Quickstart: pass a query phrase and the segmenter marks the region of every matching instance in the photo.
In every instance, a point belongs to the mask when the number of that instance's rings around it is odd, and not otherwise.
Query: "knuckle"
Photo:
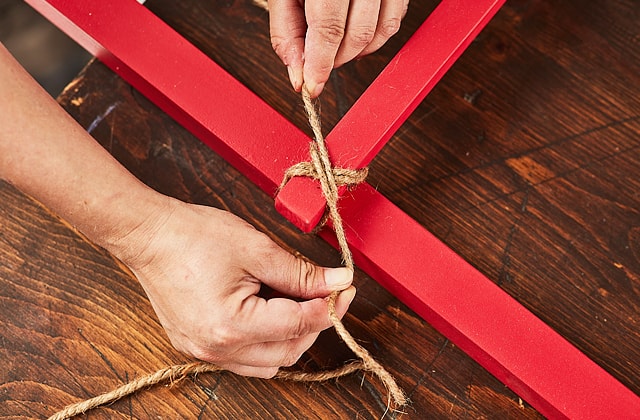
[[[201,347],[197,346],[192,348],[184,352],[199,360],[206,361],[206,362],[215,363],[219,361],[219,357],[207,350]]]
[[[252,240],[254,246],[252,247],[259,261],[266,265],[264,266],[269,266],[273,264],[278,261],[278,257],[284,251],[281,247],[267,236],[261,233],[261,234],[255,236]]]
[[[217,326],[212,334],[209,335],[205,349],[205,353],[211,355],[222,355],[230,352],[238,345],[238,335],[232,328]]]
[[[297,43],[297,38],[284,37],[280,35],[276,34],[271,34],[270,40],[272,49],[285,65],[290,65],[295,58],[295,56],[299,48],[296,47]]]
[[[277,36],[271,36],[271,45],[273,50],[280,59],[285,65],[289,65],[291,60],[290,55],[291,43],[287,39]]]
[[[389,18],[380,23],[379,32],[383,37],[389,39],[399,31],[401,22],[401,18],[397,17]]]
[[[251,250],[255,250],[257,252],[266,254],[272,251],[274,247],[271,245],[275,244],[266,234],[252,227],[252,229],[245,232],[245,236],[243,238],[244,241],[248,242]]]
[[[189,356],[200,360],[214,363],[218,361],[216,354],[216,352],[212,352],[209,348],[201,343],[193,341],[189,339],[184,339],[184,337],[178,338],[174,337],[170,335],[170,339],[172,344],[175,349]]]
[[[332,45],[339,45],[344,37],[345,31],[344,23],[337,19],[328,18],[319,21],[315,27],[315,29],[325,43]]]
[[[370,44],[374,37],[375,33],[375,28],[367,26],[357,28],[352,31],[348,32],[347,37],[349,41],[354,47],[362,49]]]
[[[296,339],[304,336],[309,333],[309,327],[303,316],[297,316],[300,314],[295,314],[294,318],[297,321],[290,328],[287,337],[289,339]]]
[[[311,297],[312,292],[316,287],[315,280],[318,276],[318,267],[311,263],[301,258],[295,258],[295,262],[293,265],[293,270],[295,270],[295,277],[298,281],[297,287],[299,296],[303,298]]]

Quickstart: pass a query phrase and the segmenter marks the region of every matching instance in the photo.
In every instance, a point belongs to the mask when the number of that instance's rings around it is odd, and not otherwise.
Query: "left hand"
[[[340,66],[355,58],[361,57],[376,51],[392,36],[399,30],[401,21],[406,12],[410,0],[269,0],[271,41],[275,51],[287,67],[292,85],[296,91],[300,91],[304,83],[311,96],[315,98],[321,93],[332,69]]]
[[[159,319],[176,349],[196,358],[212,363],[241,375],[269,378],[276,374],[280,367],[292,365],[314,342],[320,332],[332,325],[328,313],[328,296],[335,291],[342,291],[336,300],[336,312],[339,317],[343,316],[355,294],[355,288],[350,287],[353,274],[348,268],[325,268],[316,266],[287,252],[246,222],[228,212],[213,208],[189,204],[170,198],[158,198],[159,194],[152,192],[148,201],[150,211],[144,221],[126,235],[112,242],[111,250],[134,272],[147,294]],[[286,296],[267,299],[260,296],[259,292],[263,284]]]

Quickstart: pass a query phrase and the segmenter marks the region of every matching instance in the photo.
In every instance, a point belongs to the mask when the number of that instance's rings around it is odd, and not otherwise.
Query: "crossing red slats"
[[[378,76],[326,138],[328,150],[335,166],[354,169],[367,166],[400,126],[438,82],[505,2],[502,0],[445,0],[440,3],[411,38]],[[290,181],[276,196],[276,209],[306,233],[312,231],[322,216],[326,203],[321,193],[311,179],[297,178]]]
[[[632,418],[640,412],[640,399],[423,228],[366,183],[342,200],[341,206],[349,240],[357,264],[488,370],[549,418]],[[306,157],[309,139],[286,120],[151,13],[133,0],[88,1],[50,0],[26,0],[97,56],[129,82],[269,193],[280,182],[284,169]],[[341,125],[347,133],[351,117],[347,115]],[[326,229],[321,235],[334,242],[334,235]],[[374,155],[378,146],[373,146],[365,155]],[[441,3],[462,4],[456,0],[445,0]]]

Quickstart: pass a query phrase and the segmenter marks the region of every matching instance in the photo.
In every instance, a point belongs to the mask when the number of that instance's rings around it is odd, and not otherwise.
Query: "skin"
[[[188,204],[156,192],[139,181],[123,167],[59,106],[26,72],[0,43],[0,178],[13,184],[54,211],[96,244],[105,248],[129,267],[143,287],[173,345],[182,352],[242,375],[269,378],[281,367],[293,365],[313,343],[321,331],[331,326],[328,316],[327,297],[334,291],[342,291],[336,303],[337,316],[343,317],[355,295],[351,271],[345,268],[322,268],[292,256],[244,221],[227,212],[213,208]],[[296,0],[269,0],[271,37],[274,49],[287,67],[292,85],[297,92],[304,86],[314,98],[320,94],[333,68],[377,50],[398,30],[409,0],[310,0],[303,3]],[[262,283],[291,298],[262,299],[258,294]]]
[[[332,291],[343,290],[337,301],[337,315],[343,316],[355,294],[350,270],[343,268],[322,268],[294,257],[238,217],[218,209],[188,204],[156,192],[139,181],[122,166],[79,125],[25,72],[4,47],[0,46],[0,178],[13,184],[51,209],[91,240],[112,253],[130,268],[144,288],[173,345],[180,351],[243,375],[269,378],[273,376],[279,367],[292,365],[314,342],[319,332],[329,327],[326,298]],[[265,284],[285,295],[300,299],[277,298],[266,300],[257,296],[261,284]]]
[[[269,0],[270,26],[272,46],[287,68],[292,86],[296,91],[300,91],[303,84],[312,97],[320,95],[333,69],[342,65],[355,58],[361,57],[376,51],[399,30],[401,21],[406,13],[409,0]]]

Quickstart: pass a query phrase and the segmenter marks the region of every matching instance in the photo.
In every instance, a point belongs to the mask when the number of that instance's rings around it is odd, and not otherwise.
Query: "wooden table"
[[[513,0],[506,5],[371,165],[370,183],[635,393],[640,393],[640,31],[640,12],[632,1],[567,1],[556,4]],[[0,415],[42,418],[73,402],[90,397],[166,365],[189,360],[172,348],[140,286],[122,264],[75,233],[71,227],[6,183],[0,183]],[[274,201],[101,64],[92,61],[59,98],[60,103],[135,175],[157,190],[184,200],[224,208],[248,220],[290,251],[303,254],[319,264],[340,265],[337,252],[315,236],[301,234],[272,209]],[[395,375],[410,397],[406,418],[536,418],[538,413],[363,273],[356,271],[358,295],[345,319],[346,327]],[[156,387],[91,414],[97,417],[310,418],[380,418],[386,405],[384,390],[375,380],[357,375],[312,386],[252,379],[226,374],[197,376],[172,387]],[[299,127],[308,130],[298,96],[289,88],[285,70],[269,47],[267,14],[246,1],[215,2],[148,0],[148,7]],[[377,54],[336,70],[323,96],[323,122],[328,132],[438,2],[414,0],[400,33]],[[353,357],[329,330],[298,364],[310,369],[334,367]]]

